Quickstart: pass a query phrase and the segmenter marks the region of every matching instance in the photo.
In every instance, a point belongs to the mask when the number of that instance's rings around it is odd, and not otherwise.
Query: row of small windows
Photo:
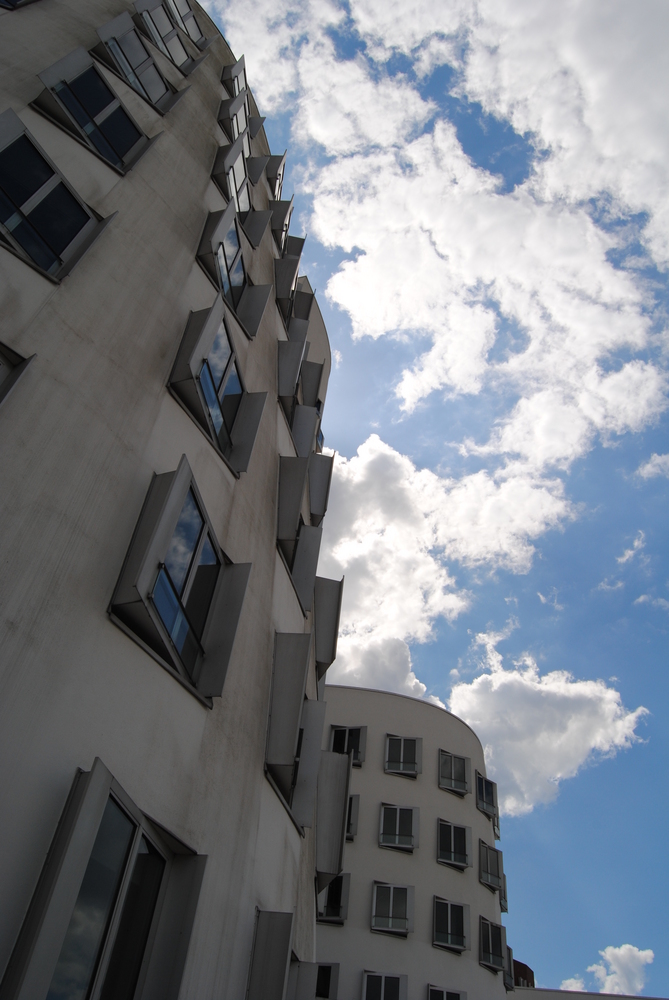
[[[384,772],[415,778],[422,772],[422,738],[408,738],[387,734],[385,743]],[[440,749],[438,761],[438,786],[461,797],[473,792],[471,776],[471,760]],[[351,754],[353,767],[361,767],[365,759],[367,727],[345,727],[333,725],[331,729],[330,746],[333,751],[344,754]],[[499,839],[499,815],[496,784],[476,770],[475,777],[476,806],[493,822],[495,837]]]

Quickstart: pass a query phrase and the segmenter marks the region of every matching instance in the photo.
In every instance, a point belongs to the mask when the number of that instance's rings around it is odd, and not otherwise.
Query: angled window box
[[[300,827],[313,827],[317,790],[321,791],[322,754],[320,749],[325,718],[325,702],[305,698],[303,702],[300,723],[300,735],[294,773],[292,794],[290,804],[292,815]],[[319,810],[319,823],[321,822],[321,814]]]
[[[286,151],[281,155],[271,155],[268,160],[265,170],[266,177],[274,200],[277,201],[281,200],[282,187],[286,163]]]
[[[433,902],[433,946],[439,947],[456,952],[462,952],[471,948],[470,937],[470,909],[468,905],[448,900],[435,896]]]
[[[241,92],[247,90],[247,82],[245,68],[245,59],[243,55],[236,63],[225,66],[222,72],[221,81],[225,87],[230,97],[235,97]]]
[[[208,216],[197,253],[197,260],[216,288],[221,291],[245,333],[251,339],[256,335],[272,291],[272,285],[252,285],[247,277],[237,225],[235,204],[232,200],[224,210],[212,213]]]
[[[221,696],[233,646],[251,568],[250,564],[232,564],[221,550],[193,478],[187,459],[183,456],[176,471],[154,476],[130,545],[110,606],[111,617],[185,686],[203,700]]]
[[[386,773],[392,773],[411,778],[416,778],[418,774],[422,772],[422,738],[404,738],[388,734],[386,741],[386,748],[385,769]]]
[[[124,173],[131,169],[159,136],[149,139],[125,109],[100,72],[89,53],[84,48],[79,48],[38,75],[45,88],[33,103],[33,107],[71,134],[119,172]]]
[[[350,754],[352,759],[352,766],[361,767],[365,759],[367,730],[367,726],[347,727],[333,725],[331,729],[330,742],[330,748],[333,752],[343,754]]]
[[[218,148],[212,172],[212,177],[226,199],[235,203],[235,208],[238,213],[247,213],[250,209],[250,204],[244,147],[245,132],[229,144]]]
[[[113,20],[99,29],[97,33],[102,41],[92,50],[92,54],[123,79],[162,115],[167,114],[181,99],[189,88],[186,87],[178,91],[174,90],[160,71],[128,12],[124,12]]]
[[[303,339],[291,340],[285,341],[279,340],[277,344],[278,356],[278,392],[279,400],[289,423],[291,422],[296,401],[301,368],[307,340]]]
[[[290,568],[292,564],[301,523],[301,514],[308,473],[309,459],[281,456],[279,460],[279,484],[277,530],[277,542]]]
[[[238,363],[226,322],[224,302],[219,295],[210,309],[191,313],[168,383],[172,392],[201,428],[237,475],[247,471],[267,396],[266,392],[250,393],[245,390]]]
[[[185,75],[192,73],[206,57],[207,53],[195,58],[190,56],[184,43],[184,39],[180,32],[180,25],[174,15],[174,6],[167,0],[135,0],[134,7],[136,14],[135,22],[159,50]]]
[[[249,973],[246,1000],[284,1000],[286,984],[291,956],[291,949],[293,922],[293,912],[257,910],[253,945]]]
[[[373,891],[371,930],[405,937],[414,930],[414,886],[396,885],[375,881]]]
[[[471,772],[471,759],[439,749],[439,787],[462,797],[472,791]]]
[[[348,809],[351,766],[349,757],[328,751],[321,751],[317,785],[316,808],[316,883],[319,894],[337,876],[342,873]]]
[[[89,772],[78,772],[53,839],[33,899],[3,979],[2,997],[91,996],[106,998],[135,995],[140,981],[142,996],[159,996],[167,1000],[177,1000],[206,861],[148,819],[98,758]]]
[[[419,846],[419,832],[420,810],[414,807],[401,807],[392,804],[382,803],[380,811],[379,834],[379,846],[411,853]]]
[[[320,524],[327,510],[334,460],[334,455],[324,455],[313,452],[309,459],[309,494],[311,523],[316,526]]]
[[[363,1000],[407,1000],[408,990],[408,976],[365,971],[363,975],[363,983],[362,994]]]
[[[213,42],[214,38],[206,38],[201,30],[192,8],[188,0],[166,0],[166,5],[174,23],[180,28],[201,51],[206,51]]]
[[[348,909],[350,886],[350,873],[342,873],[334,878],[317,897],[317,918],[318,922],[328,923],[338,925],[343,925],[348,917]]]
[[[249,129],[248,92],[244,89],[233,97],[224,98],[220,103],[217,118],[219,124],[226,135],[230,143],[235,143],[239,138],[244,157],[250,156]]]
[[[250,183],[255,186],[258,184],[262,177],[264,171],[269,162],[270,157],[266,155],[248,157],[247,162],[247,171]]]
[[[282,255],[283,253],[290,225],[293,209],[293,197],[289,200],[280,201],[271,200],[268,207],[272,214],[271,226],[276,245]]]
[[[266,767],[287,803],[291,801],[296,774],[296,763],[301,749],[300,731],[312,640],[311,633],[276,633],[269,714],[266,756]]]
[[[493,847],[488,846],[483,840],[479,840],[479,881],[493,892],[501,891],[503,884],[504,875],[503,870],[503,857],[502,852]]]
[[[7,398],[36,355],[25,358],[4,344],[0,342],[0,405]]]
[[[497,784],[491,781],[484,776],[480,772],[476,771],[476,802],[477,808],[491,819],[495,839],[500,839],[499,811],[497,793]]]
[[[497,973],[505,969],[507,958],[506,933],[505,927],[479,916],[479,963],[493,972]]]
[[[472,867],[472,828],[454,824],[449,821],[438,819],[438,840],[437,861],[457,870],[463,871],[468,867]]]
[[[10,109],[0,115],[0,244],[50,278],[59,280],[70,272],[115,216],[103,220],[82,201],[30,134],[20,118]]]

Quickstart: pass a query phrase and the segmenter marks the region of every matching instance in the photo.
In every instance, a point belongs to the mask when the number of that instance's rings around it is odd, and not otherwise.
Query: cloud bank
[[[609,946],[600,952],[603,961],[589,966],[587,972],[593,974],[600,988],[600,993],[619,995],[638,995],[645,985],[647,966],[654,961],[654,953],[651,949],[641,950],[631,944],[624,944],[619,947]],[[559,989],[570,991],[584,991],[586,987],[582,975],[564,980]]]

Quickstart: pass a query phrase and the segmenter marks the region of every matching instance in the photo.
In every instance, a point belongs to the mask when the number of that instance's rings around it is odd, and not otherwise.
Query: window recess
[[[469,948],[469,905],[454,902],[435,896],[434,901],[433,930],[433,945],[457,952],[461,952]]]
[[[293,305],[297,284],[300,261],[306,237],[297,237],[286,234],[281,258],[274,260],[275,294],[277,303],[285,323],[289,322],[293,309]],[[306,399],[302,400],[309,405],[315,405],[315,396],[313,402]],[[272,218],[272,213],[268,213],[270,222]]]
[[[360,768],[365,759],[367,731],[367,727],[345,727],[333,725],[331,729],[331,751],[342,754],[351,754],[353,766]]]
[[[427,1000],[467,1000],[467,995],[466,991],[445,989],[431,985],[428,986]]]
[[[322,998],[326,1000],[336,1000],[337,996],[339,973],[339,963],[322,964],[293,960],[290,964],[286,994],[286,1000],[314,1000]]]
[[[437,861],[459,870],[472,866],[472,837],[471,828],[457,825],[440,819],[438,823],[438,848]]]
[[[68,274],[98,238],[115,215],[102,219],[80,199],[33,138],[15,112],[10,109],[0,115],[0,244],[56,282]]]
[[[257,910],[253,947],[251,957],[246,1000],[284,1000],[290,961],[293,918],[293,912]]]
[[[316,813],[317,817],[316,832],[316,877],[317,891],[321,892],[332,880],[342,872],[349,796],[350,772],[350,758],[328,751],[321,751],[318,775]]]
[[[404,936],[413,931],[414,886],[401,886],[375,882],[373,890],[372,920],[371,926],[373,930]]]
[[[0,405],[11,392],[16,384],[36,355],[25,358],[4,344],[0,342]]]
[[[282,255],[285,247],[291,220],[293,209],[293,197],[289,200],[270,200],[268,208],[272,213],[271,227],[277,248]]]
[[[439,787],[459,795],[463,796],[471,791],[471,759],[439,749]]]
[[[234,144],[239,140],[242,153],[245,158],[250,156],[249,110],[248,99],[248,93],[245,88],[233,97],[224,98],[220,103],[217,118],[219,124],[227,137],[229,143]]]
[[[358,831],[358,826],[360,794],[349,795],[346,826],[346,841],[353,842]]]
[[[372,972],[363,972],[363,1000],[407,1000],[408,986],[408,977],[404,975],[395,975]]]
[[[191,313],[177,355],[168,383],[170,390],[195,421],[237,475],[248,469],[266,399],[267,392],[249,393],[245,389],[230,329],[232,325],[226,318],[226,307],[220,295],[210,309]]]
[[[418,808],[406,808],[383,803],[380,808],[379,846],[410,852],[419,846],[419,824],[420,812]]]
[[[317,896],[317,921],[342,925],[347,918],[350,887],[350,873],[344,873],[337,875]]]
[[[231,200],[225,210],[209,214],[197,253],[197,258],[204,271],[217,289],[221,291],[225,299],[246,335],[251,339],[256,335],[272,290],[272,285],[253,285],[249,282],[244,265],[242,245],[237,227],[235,203]]]
[[[86,50],[79,48],[38,75],[45,88],[32,104],[34,108],[70,133],[119,172],[124,173],[131,169],[157,139],[159,135],[149,139],[127,112]]]
[[[133,87],[135,91],[163,115],[168,113],[182,98],[189,88],[177,91],[172,88],[160,71],[143,40],[129,13],[125,12],[98,30],[98,35],[102,41],[92,49],[92,54]]]
[[[154,476],[137,524],[110,606],[112,618],[187,687],[205,699],[220,696],[231,655],[250,571],[251,564],[232,564],[222,553],[193,478],[187,459],[183,456],[176,471]]]
[[[394,773],[413,778],[422,772],[422,738],[404,738],[388,734],[386,741],[385,770],[388,773]]]
[[[230,97],[235,97],[241,92],[247,90],[247,82],[245,68],[245,59],[243,55],[236,63],[225,66],[222,71],[221,80],[227,91]]]
[[[265,167],[265,173],[270,189],[270,193],[273,200],[277,202],[281,200],[282,187],[286,161],[286,153],[280,155],[271,155]]]
[[[53,839],[29,909],[0,988],[3,1000],[59,996],[94,996],[103,1000],[132,1000],[139,982],[142,996],[160,996],[168,1000],[177,1000],[206,860],[149,821],[129,797],[98,758],[89,772],[78,772]]]
[[[190,75],[201,63],[208,53],[195,58],[190,56],[184,43],[187,33],[183,31],[175,15],[175,6],[167,0],[135,0],[134,6],[136,13],[135,22],[159,50],[174,63],[184,75]]]
[[[214,38],[207,39],[201,30],[198,22],[188,0],[166,0],[166,5],[171,15],[174,22],[190,39],[202,51],[207,50],[212,43],[213,45]]]
[[[244,147],[244,136],[240,136],[229,145],[219,146],[212,171],[212,177],[226,199],[235,203],[235,208],[238,213],[248,213],[251,207],[248,185],[248,180]],[[264,218],[264,228],[266,228],[270,218],[269,213],[260,213]]]
[[[476,800],[477,808],[485,814],[492,822],[495,839],[500,839],[499,814],[497,792],[497,784],[484,777],[478,770],[476,773]]]
[[[493,847],[489,847],[483,840],[479,840],[479,867],[480,869],[479,880],[493,891],[498,891],[502,889],[503,883],[503,861],[502,852]]]
[[[480,949],[479,960],[480,964],[496,973],[503,970],[506,964],[506,932],[503,926],[492,922],[481,916],[479,920],[480,928]]]

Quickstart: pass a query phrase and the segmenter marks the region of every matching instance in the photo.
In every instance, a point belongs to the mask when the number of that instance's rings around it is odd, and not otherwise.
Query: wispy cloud
[[[669,610],[669,601],[663,598],[655,598],[648,594],[642,594],[632,603],[635,605],[639,605],[646,604],[666,610]]]
[[[643,531],[639,530],[636,537],[633,542],[632,547],[625,549],[621,556],[616,557],[617,562],[622,565],[630,561],[640,552],[645,548],[645,536]]]
[[[653,453],[650,459],[638,467],[636,474],[645,479],[661,476],[669,477],[669,454],[661,454]]]
[[[607,577],[598,584],[596,589],[608,592],[620,590],[625,586],[622,580],[616,580],[611,583]]]
[[[543,605],[547,604],[559,611],[564,610],[564,605],[559,604],[557,600],[557,595],[558,593],[556,588],[552,588],[548,595],[549,596],[544,596],[541,592],[537,591],[537,595]]]

